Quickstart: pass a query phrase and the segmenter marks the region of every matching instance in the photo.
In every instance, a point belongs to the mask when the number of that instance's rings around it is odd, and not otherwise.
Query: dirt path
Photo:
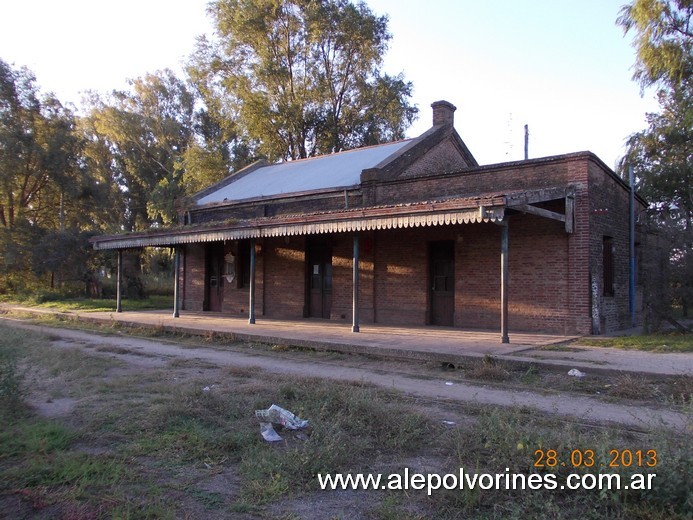
[[[4,324],[45,333],[56,348],[79,348],[94,354],[118,358],[128,363],[139,365],[162,366],[174,359],[197,360],[219,366],[260,369],[268,372],[345,381],[367,382],[386,388],[394,389],[416,397],[443,401],[490,405],[528,407],[544,413],[555,414],[588,423],[615,423],[637,429],[663,426],[684,431],[692,428],[690,415],[670,410],[605,402],[593,398],[564,393],[551,394],[470,384],[443,373],[423,369],[413,363],[398,363],[343,356],[335,357],[294,353],[276,353],[264,349],[240,348],[214,348],[147,339],[125,336],[106,336],[90,332],[31,325],[16,320],[2,319]]]

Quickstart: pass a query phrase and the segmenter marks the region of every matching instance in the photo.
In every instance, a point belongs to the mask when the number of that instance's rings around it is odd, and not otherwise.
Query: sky
[[[646,127],[645,113],[658,111],[652,91],[641,95],[640,87],[631,79],[635,55],[630,36],[614,23],[625,0],[427,0],[367,0],[367,4],[377,15],[388,15],[391,40],[382,69],[389,74],[402,74],[414,86],[412,102],[420,108],[419,120],[407,131],[408,138],[418,136],[431,126],[431,102],[444,99],[456,105],[455,127],[480,165],[523,159],[524,153],[524,124],[529,126],[529,158],[589,150],[613,168],[623,154],[626,137]],[[0,58],[16,67],[25,66],[32,70],[42,91],[55,93],[62,102],[80,105],[83,93],[91,89],[103,93],[127,87],[127,81],[167,67],[180,72],[182,63],[193,50],[197,35],[212,33],[212,22],[206,14],[207,0],[120,0],[116,3],[97,0],[0,0]]]

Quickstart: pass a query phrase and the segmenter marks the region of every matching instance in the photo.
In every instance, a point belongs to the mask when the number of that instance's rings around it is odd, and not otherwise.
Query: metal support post
[[[255,243],[255,239],[250,239],[250,269],[249,292],[249,324],[255,324],[255,280],[256,260]]]
[[[352,328],[352,332],[356,333],[359,332],[359,235],[355,233],[353,241],[353,280],[352,313],[353,319]]]

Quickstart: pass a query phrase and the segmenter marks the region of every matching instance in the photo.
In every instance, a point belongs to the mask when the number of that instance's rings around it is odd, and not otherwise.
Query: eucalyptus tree
[[[296,159],[400,138],[416,116],[417,109],[409,103],[413,86],[400,75],[390,76],[381,72],[384,54],[391,36],[387,29],[388,17],[375,15],[363,2],[355,3],[345,0],[218,0],[211,3],[209,11],[215,21],[217,38],[211,41],[201,40],[190,67],[200,76],[212,77],[210,81],[220,86],[223,103],[236,118],[238,125],[247,138],[258,142],[257,152],[271,159]]]
[[[623,6],[617,22],[627,33],[634,33],[634,45],[636,49],[636,59],[634,77],[643,87],[651,86],[657,84],[665,88],[673,87],[688,82],[693,71],[693,27],[692,23],[693,7],[691,0],[635,0]]]
[[[84,263],[75,261],[76,243],[87,244],[83,233],[94,226],[96,213],[89,208],[102,208],[101,201],[94,198],[96,184],[83,165],[82,155],[84,142],[77,130],[79,121],[70,108],[63,106],[53,94],[41,95],[33,74],[26,68],[14,68],[0,59],[0,226],[4,231],[0,252],[3,262],[6,289],[11,278],[15,287],[26,286],[35,274],[40,276],[49,271],[59,283],[66,265],[78,268]]]
[[[93,165],[111,174],[111,181],[118,187],[122,202],[123,228],[127,230],[145,229],[154,224],[166,224],[175,220],[174,200],[183,194],[181,180],[183,173],[181,162],[192,136],[195,97],[184,81],[175,76],[172,71],[166,70],[130,81],[131,91],[113,91],[109,96],[103,97],[94,94],[89,101],[89,112],[85,126],[89,134],[89,154]]]
[[[682,305],[685,313],[693,301],[693,55],[693,2],[689,0],[634,0],[629,4],[624,6],[617,21],[627,34],[633,32],[636,55],[634,78],[643,88],[654,87],[658,89],[660,112],[647,115],[648,128],[629,137],[627,144],[627,153],[621,162],[622,175],[626,175],[628,165],[634,168],[638,190],[649,202],[650,223],[671,240],[670,260],[674,296]]]
[[[245,135],[238,124],[238,113],[237,106],[229,102],[219,75],[214,74],[211,69],[212,48],[204,37],[200,37],[195,53],[190,58],[187,70],[189,84],[196,94],[197,98],[194,120],[194,134],[182,159],[184,172],[183,179],[186,194],[192,194],[217,182],[233,171],[239,170],[257,158],[257,142]]]
[[[65,136],[57,135],[65,130],[63,123],[65,118],[69,117],[55,99],[48,99],[46,103],[55,109],[46,114],[33,74],[26,68],[14,69],[0,59],[0,225],[7,229],[13,229],[21,219],[26,218],[32,213],[36,216],[40,205],[40,195],[61,167],[54,163],[68,160],[58,144],[59,140]]]

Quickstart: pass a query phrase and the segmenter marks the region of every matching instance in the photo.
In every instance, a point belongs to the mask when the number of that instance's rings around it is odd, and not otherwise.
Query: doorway
[[[222,242],[212,243],[207,245],[206,283],[205,287],[206,297],[206,310],[214,312],[221,312],[223,303],[224,257],[224,246]]]
[[[330,246],[326,245],[311,245],[308,249],[308,299],[309,309],[308,316],[314,318],[322,318],[329,319],[331,314],[332,292],[332,251]]]
[[[430,325],[449,326],[454,326],[454,241],[445,241],[443,242],[433,242],[429,246],[430,292]]]

